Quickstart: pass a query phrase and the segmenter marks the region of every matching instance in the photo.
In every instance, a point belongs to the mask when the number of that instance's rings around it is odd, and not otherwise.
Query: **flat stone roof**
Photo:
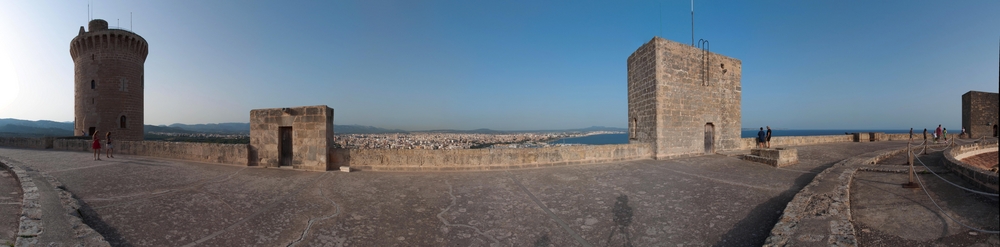
[[[631,244],[637,246],[672,244],[697,245],[759,245],[764,242],[788,201],[818,173],[836,162],[855,155],[893,147],[905,147],[905,142],[838,143],[798,147],[800,164],[778,168],[721,155],[664,160],[646,160],[505,171],[447,172],[307,172],[202,163],[126,155],[94,162],[91,153],[0,148],[0,156],[19,161],[23,166],[52,176],[80,201],[85,222],[101,234],[113,245],[155,246],[314,245],[358,244],[375,246],[412,245],[432,246],[453,245],[470,246],[509,245],[597,246]]]

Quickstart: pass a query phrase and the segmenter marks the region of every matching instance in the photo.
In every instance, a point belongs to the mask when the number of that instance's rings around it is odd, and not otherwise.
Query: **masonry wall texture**
[[[998,104],[1000,104],[1000,94],[996,93],[992,93],[975,91],[970,91],[962,95],[962,125],[973,138],[997,136],[997,126],[1000,121],[1000,117],[998,117]]]
[[[345,165],[358,170],[418,171],[479,170],[543,167],[548,166],[619,161],[649,158],[652,152],[649,143],[631,144],[580,146],[569,146],[538,148],[512,149],[470,149],[448,150],[416,150],[394,149],[339,149],[331,150],[338,165]]]
[[[962,159],[979,154],[992,152],[996,153],[998,149],[998,145],[996,141],[989,142],[975,143],[955,147],[945,151],[945,159],[943,162],[947,168],[973,184],[992,193],[998,193],[1000,190],[1000,185],[997,172],[991,171],[967,164],[961,160]]]
[[[265,167],[280,167],[279,154],[280,137],[279,128],[284,127],[291,127],[292,135],[292,160],[291,167],[297,169],[323,171],[333,169],[330,159],[329,149],[334,142],[333,115],[334,110],[325,105],[288,108],[256,109],[250,111],[250,156],[249,165],[255,165]]]
[[[90,127],[101,132],[102,138],[105,132],[112,131],[113,140],[127,140],[136,141],[143,140],[143,118],[144,62],[148,54],[148,45],[144,38],[128,30],[116,29],[109,29],[106,20],[95,19],[89,22],[89,32],[80,27],[79,33],[70,43],[70,54],[73,60],[75,73],[74,80],[74,135],[80,136],[90,134]]]
[[[660,158],[734,150],[743,148],[741,137],[741,61],[677,42],[655,37],[650,41],[638,48],[628,59],[628,117],[630,133],[630,143],[648,143],[652,145],[654,158]]]

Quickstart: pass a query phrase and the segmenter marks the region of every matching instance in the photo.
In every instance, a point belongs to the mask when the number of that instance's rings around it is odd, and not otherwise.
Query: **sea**
[[[573,144],[599,145],[616,144],[628,144],[628,133],[624,134],[602,134],[579,137],[565,138],[549,142],[554,144],[558,143]],[[780,130],[772,129],[772,136],[807,136],[830,135],[842,135],[846,133],[865,132],[881,132],[889,134],[900,133],[908,133],[910,130],[820,130],[811,130],[789,129]],[[741,130],[741,138],[751,138],[756,136],[758,130]],[[915,130],[914,134],[922,134],[922,130]]]

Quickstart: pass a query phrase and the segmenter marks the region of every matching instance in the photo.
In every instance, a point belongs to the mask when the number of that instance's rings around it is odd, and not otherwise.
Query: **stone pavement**
[[[925,185],[925,189],[945,211],[940,211],[930,200],[923,190],[903,188],[899,185],[908,182],[908,174],[904,173],[860,171],[855,174],[851,190],[851,209],[859,246],[1000,246],[1000,240],[996,234],[979,233],[968,229],[948,218],[950,216],[963,223],[977,228],[995,231],[1000,224],[1000,216],[997,198],[967,192],[944,182],[933,174],[925,173],[917,175]],[[941,166],[942,152],[933,152],[918,158],[947,180],[968,188],[972,188],[970,184]],[[906,170],[906,153],[887,159],[877,166],[883,170]],[[916,171],[927,170],[916,162]]]
[[[18,221],[21,211],[21,189],[14,175],[8,171],[0,169],[0,244],[7,245],[13,245],[18,232]]]
[[[905,142],[879,142],[871,143],[839,143],[798,147],[800,164],[778,168],[719,155],[666,160],[647,160],[521,170],[470,172],[308,172],[278,169],[252,168],[132,156],[93,161],[90,153],[0,148],[0,156],[20,162],[24,166],[55,178],[80,201],[84,221],[104,236],[113,246],[426,246],[456,245],[461,246],[704,246],[759,246],[764,242],[788,201],[819,172],[844,158],[881,149],[904,146]]]

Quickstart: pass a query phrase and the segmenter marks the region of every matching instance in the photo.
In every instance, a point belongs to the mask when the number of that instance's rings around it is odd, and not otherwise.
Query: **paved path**
[[[465,172],[310,172],[230,166],[122,155],[116,159],[93,161],[89,153],[0,148],[0,156],[20,161],[22,165],[53,176],[81,201],[85,221],[115,246],[415,246],[615,246],[629,244],[636,246],[753,246],[762,244],[787,202],[819,172],[838,161],[862,153],[906,145],[902,142],[880,142],[872,143],[841,143],[797,147],[801,164],[779,169],[720,155],[656,161],[651,160],[507,171]]]
[[[925,189],[944,210],[943,212],[935,206],[923,189],[906,189],[899,185],[908,182],[908,173],[877,172],[859,171],[855,176],[851,189],[851,207],[855,230],[858,236],[859,246],[999,246],[1000,238],[995,234],[980,233],[968,229],[948,218],[949,216],[967,225],[982,229],[996,231],[1000,223],[997,198],[964,191],[945,182],[933,174],[921,174],[917,175],[925,185]],[[970,184],[940,165],[943,158],[942,152],[933,152],[926,155],[920,155],[919,159],[944,178],[968,188],[975,188]],[[906,170],[906,153],[888,159],[876,167],[885,169]],[[926,170],[918,162],[916,170]]]

